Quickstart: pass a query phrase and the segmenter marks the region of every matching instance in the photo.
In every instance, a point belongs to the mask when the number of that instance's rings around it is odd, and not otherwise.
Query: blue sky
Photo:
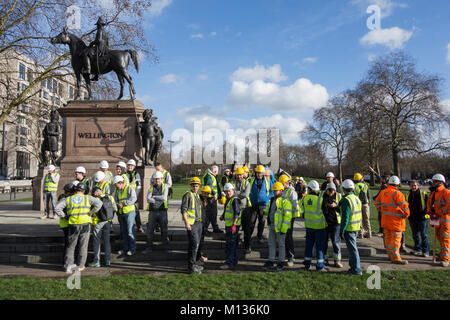
[[[324,105],[328,98],[354,86],[367,70],[371,59],[401,47],[416,60],[418,69],[440,74],[445,80],[441,97],[446,108],[450,111],[450,1],[337,0],[325,1],[273,0],[236,1],[202,0],[153,0],[153,10],[146,14],[146,37],[156,48],[161,63],[155,64],[143,58],[139,74],[133,73],[138,98],[158,116],[167,140],[176,128],[192,129],[193,120],[203,120],[204,128],[215,127],[220,129],[274,126],[279,127],[284,140],[290,143],[300,143],[297,134],[311,118],[314,110]],[[374,32],[368,29],[366,22],[370,15],[365,11],[371,3],[381,7],[381,29]]]

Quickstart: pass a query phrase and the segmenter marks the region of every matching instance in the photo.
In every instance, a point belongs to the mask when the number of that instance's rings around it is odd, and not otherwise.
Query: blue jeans
[[[349,256],[350,273],[355,274],[362,275],[362,270],[360,266],[360,259],[356,241],[358,233],[358,231],[350,232],[345,231],[347,232],[344,232],[344,236]]]
[[[127,252],[130,251],[135,254],[136,248],[136,242],[134,233],[135,211],[131,211],[131,212],[118,215],[120,226],[120,230],[123,242],[123,251]]]
[[[236,226],[236,231],[233,235],[230,228],[232,227],[227,227],[225,228],[226,234],[226,246],[225,250],[226,256],[226,264],[233,267],[237,265],[238,263],[237,246],[237,239],[240,226]]]
[[[312,259],[313,247],[315,247],[316,251],[316,256],[317,260],[316,269],[321,270],[324,266],[324,251],[326,236],[326,229],[314,229],[306,228],[306,238],[305,257],[303,263],[308,270],[311,264]]]
[[[429,245],[427,227],[427,220],[417,221],[411,221],[412,220],[409,221],[412,232],[413,239],[415,244],[414,248],[414,252],[415,251],[421,252],[429,254],[429,249],[430,249]],[[420,239],[422,240],[420,243]]]
[[[325,260],[328,261],[327,255],[328,245],[328,240],[331,239],[334,254],[333,257],[335,262],[340,262],[341,260],[341,255],[340,238],[339,233],[340,235],[340,225],[335,225],[337,226],[328,226],[326,229],[326,239],[324,251],[325,256]]]
[[[105,261],[110,261],[111,248],[110,241],[110,230],[111,226],[109,221],[99,221],[93,228],[93,234],[94,258],[93,263],[100,263],[101,246],[101,242],[102,236],[104,241],[105,255]]]

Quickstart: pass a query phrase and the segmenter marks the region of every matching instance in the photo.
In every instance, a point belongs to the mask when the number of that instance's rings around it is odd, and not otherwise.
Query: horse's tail
[[[137,51],[135,50],[129,49],[125,50],[130,54],[133,61],[133,63],[137,72],[139,72],[139,67],[137,55]]]

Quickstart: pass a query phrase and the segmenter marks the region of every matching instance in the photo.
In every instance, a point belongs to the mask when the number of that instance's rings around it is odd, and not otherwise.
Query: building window
[[[46,80],[44,79],[45,80],[41,80],[41,87],[44,87],[45,89],[46,84]]]
[[[27,146],[27,142],[28,142],[26,138],[21,137],[20,140],[20,145],[23,146]]]
[[[49,97],[48,92],[44,90],[43,93],[43,98],[47,100],[49,99]]]
[[[58,93],[60,97],[64,97],[64,87],[63,83],[59,83],[59,88]]]
[[[74,94],[73,89],[75,89],[71,86],[69,86],[69,98],[72,99],[73,99],[73,92]]]
[[[47,80],[47,88],[51,93],[52,89],[52,80],[53,79],[49,78]]]
[[[33,73],[32,69],[28,68],[27,69],[27,80],[29,83],[33,81]]]
[[[52,87],[53,91],[52,92],[56,94],[58,93],[58,82],[55,80],[53,80],[53,89]]]
[[[56,105],[60,105],[60,99],[57,97],[55,97],[55,103]]]
[[[21,63],[19,63],[19,78],[23,80],[25,80],[25,75],[26,69],[25,65],[24,65]]]
[[[16,154],[16,167],[17,169],[16,176],[21,177],[25,177],[25,178],[29,177],[30,165],[30,155],[29,153],[17,151]]]
[[[21,85],[21,90],[24,91],[27,87],[27,85],[23,83]]]
[[[19,110],[24,113],[29,113],[29,107],[24,105],[20,105],[20,109]]]
[[[20,127],[20,134],[26,136],[27,136],[29,131],[28,128],[24,127]],[[22,146],[22,143],[21,144]]]
[[[25,124],[25,118],[23,117],[19,117],[18,119],[18,123],[21,124]]]
[[[39,123],[41,129],[45,129],[43,128],[45,127],[47,123],[44,121],[40,121],[40,125]]]

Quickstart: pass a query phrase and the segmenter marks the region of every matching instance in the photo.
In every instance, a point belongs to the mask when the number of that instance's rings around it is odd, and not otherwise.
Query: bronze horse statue
[[[135,91],[132,79],[127,70],[129,63],[130,55],[137,72],[139,68],[136,50],[126,49],[128,50],[110,50],[103,56],[91,58],[92,71],[96,71],[100,74],[105,74],[114,71],[116,74],[120,83],[120,96],[116,99],[120,100],[123,96],[124,78],[128,82],[130,90],[130,95],[131,99],[135,99]],[[80,99],[81,74],[85,80],[90,100],[92,96],[90,85],[90,74],[80,72],[83,68],[83,55],[89,48],[82,40],[73,34],[67,32],[67,28],[64,28],[60,34],[49,39],[52,44],[65,44],[69,45],[71,57],[71,63],[77,80],[76,89],[75,100]]]

